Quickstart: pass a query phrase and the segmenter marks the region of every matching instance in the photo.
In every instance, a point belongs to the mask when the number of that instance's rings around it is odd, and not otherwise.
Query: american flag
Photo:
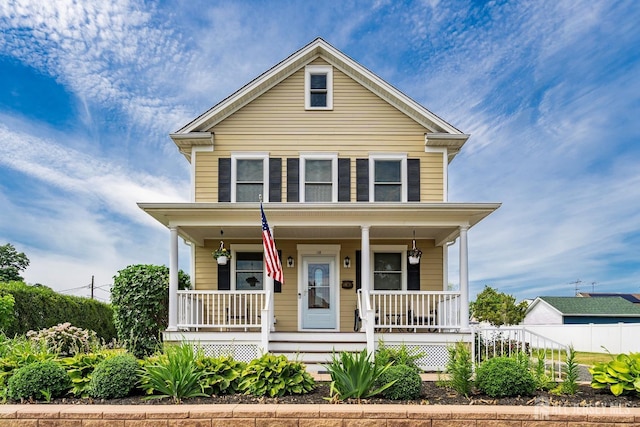
[[[261,203],[262,227],[262,236],[264,251],[267,274],[267,276],[271,277],[277,282],[284,283],[282,267],[275,243],[270,230],[263,208]]]

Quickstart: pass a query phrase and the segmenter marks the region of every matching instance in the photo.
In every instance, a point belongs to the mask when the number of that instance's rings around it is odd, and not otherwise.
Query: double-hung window
[[[317,65],[309,65],[305,67],[305,108],[308,110],[331,110],[333,107],[333,69],[331,66]]]
[[[264,202],[268,201],[268,192],[265,183],[268,183],[268,154],[250,154],[248,155],[238,155],[232,156],[232,187],[231,202],[258,202],[261,194]]]
[[[337,155],[329,155],[324,154],[320,155],[306,154],[301,154],[300,187],[301,200],[305,202],[337,202]]]
[[[403,288],[404,277],[403,272],[403,252],[373,252],[373,290],[402,290]]]
[[[263,252],[243,252],[237,251],[234,258],[235,260],[235,290],[263,290],[264,285],[263,266]]]
[[[370,157],[370,187],[370,195],[369,200],[377,202],[407,202],[406,180],[407,172],[407,160],[406,155],[374,155]]]

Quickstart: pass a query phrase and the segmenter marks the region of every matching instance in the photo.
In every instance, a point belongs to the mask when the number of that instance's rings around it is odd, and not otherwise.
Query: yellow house
[[[318,37],[175,132],[171,137],[191,166],[192,191],[190,203],[138,203],[141,208],[170,230],[170,267],[169,324],[164,339],[169,341],[186,340],[197,342],[210,354],[231,353],[239,359],[250,359],[265,351],[292,355],[311,364],[324,362],[333,350],[374,350],[382,338],[385,344],[416,346],[427,354],[420,364],[427,369],[441,367],[446,361],[446,344],[469,338],[467,231],[500,206],[496,203],[448,203],[448,167],[469,137]],[[260,207],[261,201],[282,261],[283,283],[277,282],[265,274]],[[178,290],[178,237],[191,244],[193,290]],[[448,245],[459,239],[459,291],[448,291]],[[231,252],[226,264],[211,255],[222,246]]]

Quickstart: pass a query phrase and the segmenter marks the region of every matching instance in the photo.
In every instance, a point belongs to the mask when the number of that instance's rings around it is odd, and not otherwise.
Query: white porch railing
[[[370,305],[375,314],[375,328],[391,331],[408,332],[420,330],[436,331],[460,329],[460,293],[447,291],[369,291]]]
[[[474,336],[473,343],[473,357],[476,365],[487,359],[498,356],[512,356],[518,353],[523,353],[535,360],[539,356],[543,358],[552,378],[558,381],[562,380],[564,360],[570,349],[567,345],[560,343],[529,330],[522,326],[504,326],[500,327],[486,326],[479,326],[473,329]]]
[[[262,328],[264,313],[268,315],[267,296],[266,291],[205,291],[186,290],[178,292],[178,328],[183,329],[215,328],[230,329],[240,328],[244,329],[255,328]]]

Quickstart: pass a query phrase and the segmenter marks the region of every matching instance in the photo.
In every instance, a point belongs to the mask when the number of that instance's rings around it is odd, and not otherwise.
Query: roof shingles
[[[566,316],[577,316],[581,315],[594,316],[640,317],[640,306],[632,303],[619,296],[591,298],[585,297],[562,297],[544,296],[539,298],[546,302]]]

